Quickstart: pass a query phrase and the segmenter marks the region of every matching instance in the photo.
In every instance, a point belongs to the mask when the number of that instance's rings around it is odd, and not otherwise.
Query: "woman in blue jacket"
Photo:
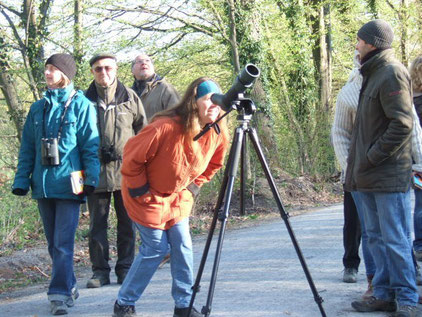
[[[74,240],[79,218],[79,204],[85,200],[85,196],[93,191],[98,183],[100,166],[98,156],[99,139],[97,130],[95,109],[84,96],[82,91],[75,91],[71,81],[76,73],[76,65],[72,56],[67,54],[54,54],[46,61],[44,73],[48,89],[44,94],[44,98],[32,104],[25,122],[22,137],[17,170],[12,190],[13,194],[23,196],[32,188],[32,198],[37,200],[40,213],[48,245],[48,250],[52,260],[52,271],[48,294],[52,315],[61,315],[67,313],[67,307],[73,306],[78,294],[73,267]],[[83,192],[79,194],[73,193],[70,176],[71,172],[84,170],[85,182]]]

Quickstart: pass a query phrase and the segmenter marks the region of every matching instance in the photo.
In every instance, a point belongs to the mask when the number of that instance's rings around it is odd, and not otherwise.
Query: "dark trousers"
[[[74,246],[75,234],[78,224],[80,202],[76,200],[56,199],[39,199],[38,204],[40,215],[43,223],[45,235],[48,243],[48,251],[52,261],[52,269],[50,285],[47,293],[50,300],[66,300],[71,294],[71,289],[76,285],[76,281],[73,264]]]
[[[120,276],[128,271],[134,259],[136,231],[132,222],[128,215],[123,203],[121,191],[116,191],[112,192],[95,193],[88,196],[88,206],[90,217],[89,246],[89,250],[93,273],[102,274],[108,276],[111,270],[108,263],[109,259],[109,246],[107,234],[109,210],[110,210],[111,196],[113,193],[114,202],[117,218],[117,249],[118,257],[115,268],[116,275]]]
[[[361,240],[361,228],[359,219],[355,203],[352,196],[350,192],[344,191],[344,216],[343,237],[344,253],[343,260],[343,264],[345,268],[353,268],[358,269],[360,262],[359,252],[359,248]]]

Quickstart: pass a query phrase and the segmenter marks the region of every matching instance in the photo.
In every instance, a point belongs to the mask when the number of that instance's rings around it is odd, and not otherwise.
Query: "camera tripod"
[[[223,242],[229,211],[239,159],[244,160],[246,141],[245,134],[249,135],[251,141],[263,169],[280,212],[281,217],[284,221],[310,287],[322,316],[326,316],[324,309],[322,305],[323,300],[319,295],[317,290],[314,284],[306,263],[289,222],[289,215],[285,211],[273,178],[270,171],[259,142],[256,130],[248,125],[256,109],[252,100],[244,98],[239,93],[239,98],[233,102],[233,108],[224,115],[225,116],[232,110],[237,108],[239,114],[237,118],[239,125],[235,130],[233,140],[224,174],[223,179],[209,232],[194,285],[192,286],[193,291],[187,316],[191,316],[190,315],[196,295],[200,288],[200,283],[210,248],[212,239],[216,227],[217,219],[220,223],[220,228],[209,288],[206,305],[202,307],[201,313],[205,316],[209,316],[211,312],[211,308],[217,276],[217,273],[221,255]],[[206,130],[201,132],[195,139],[197,139],[211,128],[211,124]]]

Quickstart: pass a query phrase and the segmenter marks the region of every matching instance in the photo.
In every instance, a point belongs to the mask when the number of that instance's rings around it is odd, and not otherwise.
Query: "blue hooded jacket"
[[[84,170],[85,184],[95,187],[98,185],[100,166],[98,155],[99,139],[95,109],[91,103],[84,95],[82,91],[78,91],[73,97],[62,121],[62,115],[67,101],[74,90],[73,83],[62,89],[49,89],[44,94],[44,98],[32,104],[24,125],[19,156],[17,171],[12,189],[20,188],[26,190],[32,189],[32,198],[36,199],[47,198],[83,200],[80,196],[73,194],[70,178],[70,172]],[[56,139],[61,125],[61,136],[58,143],[60,162],[59,166],[43,166],[41,159],[41,139],[44,137]]]

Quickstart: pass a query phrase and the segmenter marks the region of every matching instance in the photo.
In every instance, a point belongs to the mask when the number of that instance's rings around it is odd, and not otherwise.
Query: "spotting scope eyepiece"
[[[227,92],[226,94],[215,94],[211,95],[211,101],[215,104],[219,105],[222,109],[226,111],[230,110],[232,102],[238,99],[238,95],[244,93],[246,89],[252,87],[255,80],[260,76],[260,71],[258,67],[253,64],[247,64],[245,67],[236,78],[231,88]]]

